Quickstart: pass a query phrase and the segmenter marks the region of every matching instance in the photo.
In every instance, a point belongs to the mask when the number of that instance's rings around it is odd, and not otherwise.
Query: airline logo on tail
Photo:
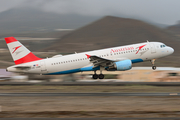
[[[14,53],[17,49],[21,47],[21,45],[17,47],[12,48],[15,50],[11,53]]]

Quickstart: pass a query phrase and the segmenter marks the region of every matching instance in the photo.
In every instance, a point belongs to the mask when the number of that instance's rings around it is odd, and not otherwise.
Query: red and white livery
[[[154,64],[155,59],[159,58],[164,57],[173,53],[174,49],[160,42],[147,42],[117,47],[104,49],[85,52],[67,55],[63,56],[61,55],[57,55],[51,58],[43,59],[39,58],[36,56],[31,52],[23,45],[13,37],[9,37],[5,38],[6,42],[13,59],[16,65],[8,67],[7,71],[13,72],[34,73],[48,75],[66,74],[78,72],[89,71],[94,71],[93,78],[94,79],[98,79],[96,78],[102,79],[105,77],[102,73],[103,70],[112,71],[122,71],[129,70],[132,68],[132,64],[135,63],[139,62],[148,61],[150,60],[153,66],[152,67],[155,71],[156,67]],[[100,74],[96,74],[96,70],[100,70]]]

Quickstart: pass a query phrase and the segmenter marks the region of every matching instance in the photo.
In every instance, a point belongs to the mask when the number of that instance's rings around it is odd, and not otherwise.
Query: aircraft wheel
[[[156,70],[156,66],[152,66],[152,69],[155,70]]]
[[[97,79],[99,76],[97,74],[93,74],[92,78],[95,79]]]
[[[100,74],[99,77],[99,79],[104,79],[104,75],[102,74]]]

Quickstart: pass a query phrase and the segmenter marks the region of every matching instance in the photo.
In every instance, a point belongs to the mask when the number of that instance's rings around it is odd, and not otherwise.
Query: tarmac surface
[[[180,96],[180,93],[0,93],[0,96],[9,96],[14,97],[12,96],[17,97],[19,96],[24,97],[22,96],[27,97],[43,96]]]
[[[22,86],[37,85],[48,85],[46,86],[50,85],[51,87],[51,85],[58,86],[119,86],[134,85],[144,85],[159,86],[180,86],[180,82],[0,82],[0,86],[8,85],[15,86]]]

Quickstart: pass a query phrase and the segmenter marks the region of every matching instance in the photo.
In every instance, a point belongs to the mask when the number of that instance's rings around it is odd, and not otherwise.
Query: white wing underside
[[[93,63],[94,67],[93,68],[100,66],[105,67],[112,66],[114,62],[120,61],[128,59],[129,58],[120,58],[113,60],[100,57],[94,55],[89,57],[90,58],[90,62]]]

